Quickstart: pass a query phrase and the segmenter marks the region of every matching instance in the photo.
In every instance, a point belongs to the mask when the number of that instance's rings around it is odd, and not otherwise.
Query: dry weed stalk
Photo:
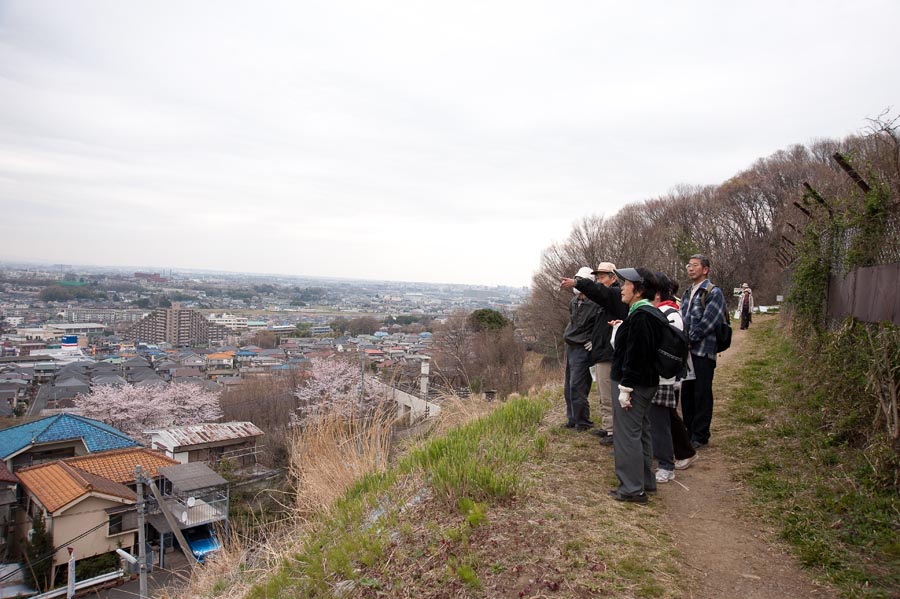
[[[218,532],[219,539],[223,539],[223,547],[201,567],[193,568],[189,578],[171,583],[170,587],[157,590],[154,595],[157,599],[196,599],[208,597],[219,599],[243,599],[254,584],[271,576],[281,567],[285,556],[298,550],[302,544],[305,521],[299,518],[291,518],[289,522],[268,523],[265,531],[258,531],[256,537],[264,542],[254,541],[235,532],[229,535]]]
[[[877,397],[880,409],[876,411],[873,427],[877,430],[882,420],[890,441],[896,445],[900,436],[900,408],[897,403],[900,398],[900,339],[895,330],[886,327],[881,327],[873,334],[871,329],[866,329],[868,345],[872,358],[867,379],[867,390]]]
[[[456,395],[445,395],[439,401],[441,408],[439,416],[432,421],[432,425],[428,430],[428,436],[442,436],[450,430],[457,428],[491,413],[500,402],[487,402],[482,395],[474,394],[468,398],[462,398]]]
[[[317,414],[304,419],[292,438],[289,473],[296,486],[296,507],[300,515],[326,511],[352,484],[365,475],[382,471],[387,467],[389,451],[396,411],[393,406],[381,402],[372,407],[359,405],[348,413],[332,412]]]

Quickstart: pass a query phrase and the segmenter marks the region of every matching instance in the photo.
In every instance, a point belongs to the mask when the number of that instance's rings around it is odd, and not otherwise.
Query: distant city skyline
[[[176,269],[430,283],[529,286],[544,248],[565,240],[575,222],[590,214],[611,215],[628,203],[654,198],[681,184],[718,184],[774,152],[823,137],[838,138],[864,130],[866,119],[900,104],[900,78],[888,76],[890,57],[900,55],[900,3],[878,0],[850,3],[765,1],[740,5],[705,1],[639,3],[514,1],[443,4],[411,2],[244,3],[125,3],[108,0],[6,0],[0,4],[0,235],[3,260],[79,264],[167,264]]]
[[[373,279],[358,277],[334,277],[322,275],[307,275],[303,274],[232,271],[220,269],[202,269],[186,267],[169,267],[145,265],[97,264],[68,264],[60,262],[42,262],[15,260],[0,260],[0,272],[6,268],[23,267],[52,274],[60,274],[59,267],[65,267],[65,273],[86,274],[84,269],[100,273],[121,272],[128,276],[138,272],[158,274],[165,278],[171,275],[189,276],[194,275],[237,277],[251,277],[263,279],[292,279],[314,281],[338,281],[376,283],[419,284],[435,286],[502,287],[512,289],[528,289],[530,285],[519,285],[444,282],[422,281],[395,279]]]

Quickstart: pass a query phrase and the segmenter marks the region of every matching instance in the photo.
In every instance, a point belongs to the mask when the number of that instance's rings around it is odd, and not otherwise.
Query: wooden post
[[[860,188],[864,193],[868,193],[872,189],[866,182],[855,170],[843,156],[840,152],[836,152],[833,157],[838,164],[847,174]]]
[[[811,218],[811,213],[805,208],[797,201],[793,201],[793,205],[809,218]]]
[[[820,194],[813,189],[808,182],[804,182],[803,184],[807,191],[807,195],[815,200],[826,208],[828,212],[830,217],[833,217],[833,211],[829,204],[822,198]]]

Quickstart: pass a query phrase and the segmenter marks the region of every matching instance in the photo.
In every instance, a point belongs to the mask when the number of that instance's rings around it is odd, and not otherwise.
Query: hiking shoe
[[[600,444],[606,446],[612,446],[614,442],[613,439],[613,435],[611,434],[607,434],[609,435],[604,436],[599,439]]]
[[[648,499],[646,493],[642,493],[634,495],[628,495],[622,494],[616,489],[611,489],[608,494],[615,500],[622,502],[627,502],[641,504],[648,504]]]
[[[666,470],[661,468],[656,470],[655,478],[658,483],[665,483],[675,480],[675,475],[674,470]]]
[[[675,470],[684,470],[690,467],[693,463],[699,459],[699,454],[695,453],[694,455],[684,459],[679,460],[675,460],[674,465]]]

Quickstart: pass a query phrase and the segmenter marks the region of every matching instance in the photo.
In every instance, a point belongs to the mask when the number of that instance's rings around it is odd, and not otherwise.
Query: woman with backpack
[[[622,286],[622,300],[628,307],[628,315],[617,329],[612,367],[612,379],[620,381],[618,401],[614,401],[614,442],[615,470],[620,485],[609,493],[615,500],[644,504],[648,501],[646,493],[656,491],[656,479],[652,467],[652,448],[650,418],[650,405],[659,384],[659,374],[654,364],[661,334],[656,316],[647,310],[656,310],[651,303],[656,298],[657,282],[655,276],[646,268],[626,268],[615,271]]]
[[[676,387],[677,377],[666,378],[661,376],[656,394],[651,401],[650,411],[651,433],[654,455],[658,465],[655,475],[656,483],[666,483],[675,479],[675,470],[680,461],[683,469],[695,460],[696,452],[691,446],[689,437],[683,423],[677,414],[677,396]],[[658,271],[655,275],[659,286],[653,303],[671,325],[680,330],[684,328],[680,310],[673,296],[678,287],[663,273]],[[680,460],[676,459],[676,453],[681,453],[684,457]],[[678,440],[679,447],[677,452],[674,441]]]

